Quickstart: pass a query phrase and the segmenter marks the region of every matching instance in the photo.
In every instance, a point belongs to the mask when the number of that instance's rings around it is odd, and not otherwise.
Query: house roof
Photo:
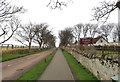
[[[104,37],[100,36],[99,36],[95,38],[93,38],[93,43],[95,43],[101,38],[102,38],[107,42],[108,42]]]
[[[114,80],[117,81],[118,81],[119,76],[117,75],[110,78]]]

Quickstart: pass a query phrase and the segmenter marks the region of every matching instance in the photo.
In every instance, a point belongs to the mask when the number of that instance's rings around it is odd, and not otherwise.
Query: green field
[[[41,61],[39,62],[31,68],[25,72],[20,75],[16,80],[15,82],[19,81],[20,80],[37,80],[45,69],[52,59],[55,53],[55,50],[54,52]]]
[[[33,50],[29,52],[28,51],[24,52],[21,51],[21,53],[10,53],[4,54],[1,56],[0,57],[1,61],[4,62],[2,61],[7,61],[13,59],[19,58],[22,57],[33,54],[43,51],[45,50],[42,49],[35,49],[37,50]]]
[[[81,64],[79,63],[78,62],[73,56],[66,51],[63,51],[65,57],[70,67],[75,79],[78,80],[93,80],[97,81],[98,79],[87,69]]]

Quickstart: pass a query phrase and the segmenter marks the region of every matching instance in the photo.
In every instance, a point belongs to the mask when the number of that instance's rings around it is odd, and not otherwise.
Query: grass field
[[[14,53],[11,52],[9,53],[4,54],[0,56],[0,59],[3,59],[0,61],[4,62],[2,61],[8,61],[9,60],[18,58],[23,57],[29,55],[34,54],[38,52],[45,51],[42,49],[37,49],[33,50],[29,52],[25,50],[23,52],[22,50],[18,52]]]
[[[52,59],[55,53],[55,50],[53,53],[46,57],[46,60],[44,59],[36,64],[36,65],[31,68],[27,71],[23,73],[17,78],[15,82],[17,82],[19,80],[37,80],[45,69]]]
[[[95,80],[95,82],[98,80],[92,73],[81,64],[79,63],[78,62],[75,58],[66,51],[63,51],[65,57],[69,65],[74,76],[76,80]]]
[[[5,52],[15,50],[25,49],[29,49],[27,48],[12,48],[14,49],[10,48],[1,48],[2,52]]]
[[[26,48],[13,48],[15,49],[9,48],[1,48],[3,56],[4,54],[13,53],[20,53],[21,51],[21,53],[25,51],[28,51],[30,49]],[[39,48],[31,48],[31,50],[34,50]]]

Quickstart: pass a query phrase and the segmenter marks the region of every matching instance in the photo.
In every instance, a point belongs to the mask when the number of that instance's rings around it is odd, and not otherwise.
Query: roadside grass
[[[98,79],[87,69],[80,63],[69,53],[68,52],[63,50],[63,53],[69,65],[74,76],[75,80],[93,80],[98,81]]]
[[[37,80],[43,72],[52,59],[55,53],[55,51],[53,51],[53,53],[48,56],[44,59],[40,61],[31,68],[25,72],[23,73],[19,76],[18,77],[15,81],[16,82],[18,82],[20,80]]]
[[[21,53],[9,53],[1,55],[0,58],[2,62],[7,61],[13,59],[19,58],[22,57],[33,54],[44,51],[44,49],[35,49],[37,50],[33,50],[29,52],[28,51],[26,52],[22,52],[21,50]]]

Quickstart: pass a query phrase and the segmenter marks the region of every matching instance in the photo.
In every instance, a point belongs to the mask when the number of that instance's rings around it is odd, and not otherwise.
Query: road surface
[[[30,67],[37,63],[39,61],[47,56],[51,53],[53,53],[51,52],[55,49],[50,49],[52,50],[49,50],[42,52],[36,54],[23,57],[11,60],[4,62],[2,62],[2,80],[13,80],[20,74],[26,70]]]
[[[58,49],[55,55],[52,60],[43,73],[38,80],[74,80],[73,76],[69,67],[65,58],[64,57],[64,56],[61,50],[59,49]]]

